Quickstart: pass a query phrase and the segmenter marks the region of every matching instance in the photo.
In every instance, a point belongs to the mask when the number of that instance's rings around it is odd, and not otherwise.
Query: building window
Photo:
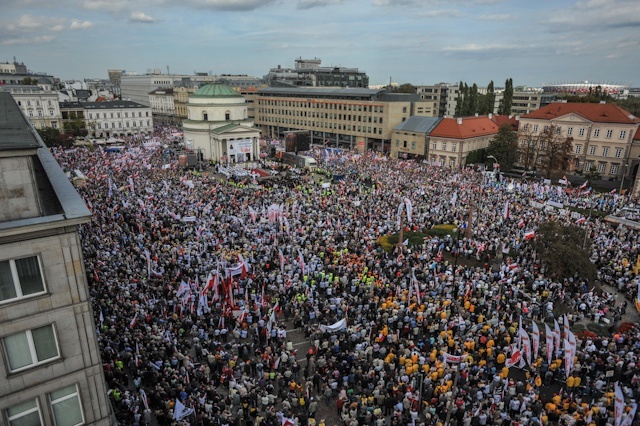
[[[3,340],[10,371],[15,372],[30,367],[50,361],[59,357],[58,347],[53,325],[46,326],[24,331],[4,338]]]
[[[437,142],[432,142],[431,145],[431,149],[436,150],[437,150]]]
[[[50,109],[52,110],[49,110],[49,112],[50,116],[54,116],[54,110]]]
[[[608,155],[609,148],[607,147],[603,147],[602,150],[602,156],[607,157],[605,156],[609,156]]]
[[[405,107],[407,106],[403,107],[403,111],[401,112],[406,113],[407,113],[407,107]]]
[[[407,141],[403,141],[403,148],[407,148]]]
[[[557,135],[561,134],[561,127],[557,126],[559,127],[556,127],[555,132]]]
[[[536,123],[533,127],[533,132],[535,132],[533,133],[538,132],[538,126]]]
[[[599,138],[600,130],[601,129],[595,129],[594,132],[593,136],[597,138],[598,136]]]
[[[450,167],[455,167],[456,165],[456,160],[454,159],[450,159],[449,163]]]
[[[609,130],[606,131],[606,138],[611,138],[612,136],[613,131],[609,129]]]
[[[457,150],[457,145],[456,143],[452,143],[451,147],[451,151],[454,152],[458,151]]]
[[[25,258],[5,261],[0,262],[0,302],[41,294],[45,292],[44,282],[42,276],[38,258],[37,256],[34,256]]]
[[[446,142],[442,142],[442,150],[445,151],[447,150],[447,144]]]
[[[568,127],[567,130],[567,135],[572,135],[573,129],[573,127]]]
[[[615,157],[617,158],[621,158],[623,150],[622,148],[616,148],[615,153]]]
[[[7,409],[6,413],[8,418],[9,426],[36,425],[43,425],[39,405],[37,399],[33,399],[14,406]]]
[[[84,424],[84,418],[79,395],[78,389],[76,385],[72,385],[62,389],[55,391],[50,394],[50,402],[56,426],[75,426]]]
[[[600,163],[598,166],[598,172],[600,173],[604,173],[606,169],[606,163]]]
[[[585,129],[584,128],[580,128],[579,131],[579,136],[584,136],[585,133]]]
[[[590,146],[589,153],[589,155],[595,155],[597,147],[595,146]]]
[[[626,130],[621,130],[620,132],[619,139],[625,139],[626,137]]]
[[[576,154],[580,154],[582,149],[582,145],[576,145],[575,148],[575,152]]]
[[[413,141],[411,143],[411,149],[414,150],[416,149],[416,143],[417,142]]]
[[[593,162],[586,162],[585,165],[585,169],[586,171],[590,171],[593,167]]]
[[[610,170],[610,174],[617,174],[619,166],[615,164],[612,164]]]
[[[396,147],[399,147],[399,141],[400,140],[396,139],[395,144]]]

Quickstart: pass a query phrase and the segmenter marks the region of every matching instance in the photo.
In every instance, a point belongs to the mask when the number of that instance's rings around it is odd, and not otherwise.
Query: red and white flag
[[[298,260],[300,268],[301,269],[303,274],[305,273],[305,264],[303,256],[300,250],[298,250]]]
[[[523,228],[525,226],[525,222],[524,219],[521,218],[518,222],[518,228]]]
[[[533,230],[529,230],[524,233],[524,236],[525,240],[530,240],[534,238],[535,238],[535,231]]]
[[[131,328],[135,327],[136,324],[138,319],[138,314],[136,311],[136,313],[132,319],[129,324],[130,329]]]
[[[284,272],[285,262],[285,258],[283,254],[281,249],[279,249],[278,252],[279,259],[281,272]]]
[[[615,382],[614,403],[614,417],[615,421],[614,425],[619,426],[622,420],[622,416],[624,412],[625,404],[624,399],[624,395],[620,386],[619,382]]]
[[[510,202],[507,200],[505,203],[503,211],[503,219],[507,220],[510,216]]]
[[[532,351],[534,363],[537,357],[539,348],[540,338],[540,332],[537,324],[533,320],[532,325],[532,331],[531,335],[532,345]]]
[[[505,360],[505,367],[510,368],[520,362],[522,355],[521,351],[518,349],[516,345],[511,345],[511,354],[509,358]]]
[[[586,218],[584,216],[579,218],[574,222],[579,225],[581,224],[584,224],[586,222]]]

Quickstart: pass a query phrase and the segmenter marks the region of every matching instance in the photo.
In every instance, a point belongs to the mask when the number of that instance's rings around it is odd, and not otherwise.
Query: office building
[[[269,72],[263,79],[269,87],[296,87],[300,86],[313,87],[346,87],[367,88],[369,83],[369,78],[366,73],[355,68],[337,67],[322,67],[320,58],[308,59],[296,58],[294,68],[283,68],[279,65],[275,68],[271,68]]]
[[[427,158],[428,144],[428,138],[430,133],[442,119],[438,117],[427,117],[413,116],[401,123],[393,129],[390,153],[390,158],[423,160]]]
[[[20,108],[24,113],[35,128],[40,129],[48,127],[54,128],[62,130],[62,119],[59,107],[57,92],[52,90],[52,84],[50,80],[46,78],[40,78],[43,84],[37,85],[26,85],[22,84],[12,85],[0,85],[0,91],[5,91],[11,94]]]
[[[97,339],[77,225],[91,221],[91,213],[51,154],[9,94],[0,91],[0,342],[2,353],[0,360],[0,423],[7,425],[117,425],[110,407]]]
[[[118,136],[136,135],[146,133],[151,133],[153,130],[153,119],[151,108],[131,101],[106,101],[104,102],[61,102],[60,105],[61,110],[66,112],[69,119],[84,117],[85,124],[90,136],[96,138],[106,138]]]
[[[264,136],[283,140],[288,132],[300,130],[311,130],[311,144],[357,149],[363,151],[370,149],[385,152],[389,152],[393,128],[414,115],[429,117],[433,115],[432,103],[420,100],[419,94],[390,93],[384,90],[357,88],[275,88],[271,87],[258,90],[256,113],[256,125],[260,127]]]

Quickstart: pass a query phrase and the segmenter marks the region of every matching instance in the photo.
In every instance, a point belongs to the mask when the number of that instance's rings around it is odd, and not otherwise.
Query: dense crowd
[[[62,167],[82,170],[89,179],[79,190],[92,212],[92,221],[80,230],[101,350],[111,398],[123,424],[200,425],[442,425],[448,420],[459,425],[615,425],[615,383],[624,396],[623,423],[630,426],[640,392],[638,385],[640,333],[636,327],[613,328],[634,307],[639,283],[633,270],[639,253],[638,230],[615,226],[599,217],[575,217],[565,210],[539,207],[548,202],[608,212],[636,203],[632,197],[567,189],[559,185],[513,180],[498,181],[471,169],[454,169],[347,152],[327,158],[315,151],[323,172],[303,177],[282,173],[259,182],[223,179],[211,174],[186,171],[168,163],[162,148],[147,149],[131,139],[124,153],[107,153],[101,149],[53,150]],[[586,228],[590,236],[592,259],[599,271],[599,288],[576,277],[550,278],[541,265],[526,233],[549,219]],[[399,231],[398,216],[405,231],[426,229],[449,223],[464,231],[461,237],[435,237],[388,253],[378,243],[379,237]],[[611,335],[599,336],[568,332],[576,323],[610,324]],[[294,328],[304,331],[310,350],[300,354],[288,334]],[[524,340],[540,328],[540,341],[526,357]],[[547,352],[545,324],[553,331],[551,352]],[[566,358],[564,348],[574,335],[575,352]],[[618,302],[606,286],[615,288],[628,298]],[[473,208],[471,230],[464,229]],[[327,185],[332,176],[340,176],[340,181]]]

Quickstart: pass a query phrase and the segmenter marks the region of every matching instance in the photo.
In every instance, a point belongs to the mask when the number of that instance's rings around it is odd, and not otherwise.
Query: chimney
[[[460,117],[457,118],[457,123],[458,125],[462,125],[462,118]]]
[[[477,113],[475,113],[475,117],[478,117],[479,114]]]
[[[516,115],[515,118],[516,121],[519,121],[520,120],[520,116],[518,115]]]
[[[493,115],[494,114],[490,113],[489,112],[488,117],[491,121],[493,119]]]

